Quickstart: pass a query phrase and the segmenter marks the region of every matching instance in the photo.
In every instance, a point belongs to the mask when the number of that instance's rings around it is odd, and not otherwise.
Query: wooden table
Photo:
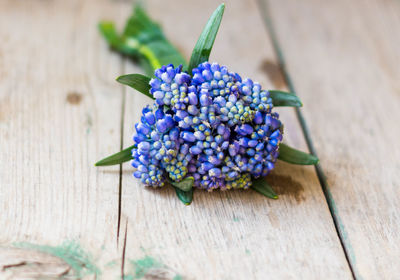
[[[400,2],[393,0],[320,1],[316,0],[226,1],[226,12],[210,59],[228,65],[233,70],[259,81],[265,88],[295,91],[303,101],[304,109],[278,109],[285,124],[285,141],[296,148],[315,152],[321,160],[319,167],[301,167],[279,163],[269,180],[280,195],[280,200],[270,200],[251,191],[196,192],[193,204],[187,208],[177,199],[172,189],[150,190],[131,177],[132,169],[128,164],[121,167],[95,168],[93,162],[130,144],[134,123],[139,120],[140,107],[150,102],[147,98],[114,82],[115,76],[140,71],[137,66],[109,49],[95,26],[102,18],[117,21],[120,27],[131,12],[132,3],[128,1],[95,0],[81,1],[31,0],[0,0],[0,279],[208,279],[400,279],[400,273],[400,15]],[[212,0],[192,1],[152,1],[144,2],[148,12],[162,24],[169,38],[188,57],[207,19],[218,3]]]

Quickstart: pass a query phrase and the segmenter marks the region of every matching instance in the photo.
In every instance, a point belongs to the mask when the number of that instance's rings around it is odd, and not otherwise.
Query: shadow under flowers
[[[315,189],[315,184],[318,184],[315,174],[314,167],[310,166],[299,166],[278,162],[276,168],[266,177],[266,181],[270,184],[279,197],[278,200],[283,199],[286,203],[293,204],[298,204],[304,202],[307,198],[306,194],[310,194],[311,188]],[[215,190],[211,192],[200,189],[195,189],[192,205],[198,207],[206,206],[209,207],[210,205],[228,201],[234,203],[237,199],[240,203],[265,204],[274,203],[276,200],[269,199],[250,189],[248,190],[229,190],[223,191]],[[173,188],[168,185],[164,187],[160,188],[145,187],[137,183],[135,178],[127,175],[133,172],[125,169],[123,172],[124,180],[132,180],[132,184],[138,187],[143,187],[147,191],[166,200],[175,199],[180,203]]]

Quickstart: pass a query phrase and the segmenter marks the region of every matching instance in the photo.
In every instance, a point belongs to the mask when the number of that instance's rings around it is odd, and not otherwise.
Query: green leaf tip
[[[193,199],[193,189],[192,189],[188,191],[184,191],[176,187],[174,187],[176,192],[176,194],[181,202],[185,204],[186,206],[190,205]]]
[[[264,177],[260,177],[260,178],[254,180],[253,179],[251,188],[257,192],[269,198],[274,199],[278,199],[278,196],[272,188],[267,182]]]
[[[162,29],[159,24],[152,20],[147,13],[145,9],[140,5],[136,5],[133,12],[126,25],[123,34],[124,38],[126,38],[126,43],[130,48],[135,49],[140,56],[144,58],[149,65],[148,74],[154,74],[154,70],[159,68],[163,65],[171,63],[177,66],[181,64],[186,67],[187,63],[180,52],[176,48],[175,46],[170,43],[164,34]]]
[[[296,107],[302,107],[303,105],[300,99],[294,94],[286,92],[274,90],[269,90],[270,96],[272,100],[273,105],[277,107],[281,106]]]
[[[120,76],[116,79],[119,83],[130,86],[143,94],[153,99],[154,99],[153,95],[150,92],[150,85],[149,85],[151,78],[148,77],[140,74],[127,74],[129,75],[124,75]]]
[[[132,159],[132,155],[131,152],[134,147],[135,149],[135,145],[133,145],[121,151],[103,159],[94,164],[96,165],[94,166],[106,166],[115,165],[123,163]]]
[[[167,39],[163,32],[162,28],[148,16],[146,12],[140,5],[136,5],[131,16],[127,21],[123,32],[117,33],[113,22],[105,21],[99,22],[99,30],[110,46],[115,50],[124,55],[128,56],[141,65],[148,75],[154,74],[154,70],[159,68],[163,65],[171,63],[177,66],[181,64],[186,68],[187,63],[182,55]]]
[[[178,182],[175,182],[171,180],[170,181],[169,180],[170,184],[179,189],[186,192],[191,190],[193,187],[194,181],[194,177],[187,177],[182,180]]]
[[[217,33],[222,19],[225,7],[223,2],[213,13],[210,17],[200,36],[199,37],[197,42],[193,50],[189,64],[188,69],[188,73],[191,74],[193,68],[197,67],[202,62],[208,61]]]
[[[120,37],[117,33],[114,23],[109,21],[101,21],[98,25],[100,32],[112,48],[117,49],[121,46],[122,42]]]
[[[292,164],[303,165],[315,165],[319,163],[319,159],[315,156],[295,149],[286,145],[286,144],[281,143],[279,146],[279,154],[278,159]]]

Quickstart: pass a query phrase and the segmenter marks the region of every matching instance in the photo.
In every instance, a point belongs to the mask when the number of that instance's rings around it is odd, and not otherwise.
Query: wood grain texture
[[[400,277],[400,268],[398,264],[400,256],[400,163],[399,125],[400,113],[400,16],[400,1],[321,1],[315,0],[297,1],[286,0],[284,1],[270,1],[270,13],[282,51],[286,59],[287,68],[298,94],[307,106],[307,110],[303,110],[316,149],[320,158],[322,168],[326,176],[328,196],[336,212],[340,232],[342,236],[356,276],[360,279],[396,279]]]
[[[41,279],[56,279],[62,275],[67,275],[70,269],[69,265],[58,258],[54,256],[33,250],[26,250],[18,248],[0,248],[0,265],[1,271],[0,273],[1,279]]]
[[[132,177],[132,167],[124,166],[122,182],[123,189],[122,204],[123,226],[127,225],[125,272],[129,276],[134,269],[136,260],[149,257],[160,262],[155,268],[163,267],[172,275],[177,274],[190,279],[336,279],[351,279],[351,274],[338,238],[324,197],[313,167],[297,167],[286,164],[279,164],[269,179],[280,195],[279,201],[270,200],[252,191],[203,192],[197,190],[191,207],[184,206],[170,189],[155,190],[145,188]],[[239,72],[244,77],[251,77],[259,81],[267,88],[285,89],[284,82],[261,18],[253,1],[227,1],[225,15],[211,55],[211,59],[230,66],[231,70]],[[165,1],[147,1],[146,5],[151,16],[162,23],[168,36],[188,58],[206,20],[218,4],[211,0],[202,2],[173,1],[174,5]],[[127,89],[123,136],[124,146],[131,145],[134,123],[139,120],[142,106],[151,103],[150,99],[131,89]],[[285,125],[285,141],[300,149],[307,150],[302,133],[292,109],[279,109]],[[138,68],[128,62],[125,69],[126,73],[139,72]]]
[[[115,83],[113,78],[121,72],[122,60],[118,55],[110,53],[97,29],[97,22],[104,17],[118,18],[121,14],[125,17],[130,13],[130,4],[106,1],[3,1],[0,4],[0,162],[0,242],[3,246],[18,246],[19,242],[56,246],[71,240],[75,241],[99,263],[120,257],[116,242],[118,200],[119,168],[96,169],[93,164],[100,158],[119,149],[122,102],[122,87]],[[0,269],[0,280],[9,277],[10,270]],[[10,260],[9,250],[1,250],[2,260]],[[23,258],[27,263],[30,254],[24,253]],[[8,265],[3,262],[2,268]]]

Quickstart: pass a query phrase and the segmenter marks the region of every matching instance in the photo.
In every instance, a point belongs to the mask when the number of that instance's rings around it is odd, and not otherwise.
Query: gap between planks
[[[346,231],[342,225],[342,222],[337,212],[338,211],[327,184],[326,177],[320,164],[318,163],[315,167],[316,173],[331,214],[334,225],[346,258],[350,270],[352,274],[353,279],[362,279],[357,272],[351,256],[352,246],[347,240],[347,235]],[[286,66],[283,52],[277,37],[272,19],[270,15],[270,10],[268,6],[268,0],[257,0],[262,19],[263,18],[267,32],[271,39],[273,47],[275,53],[280,67],[281,67],[285,82],[292,93],[297,95],[294,85]],[[311,154],[318,156],[311,137],[306,121],[300,109],[296,107],[295,109],[296,115],[300,124],[307,146]]]
[[[121,280],[124,280],[125,278],[125,266],[126,250],[127,240],[128,224],[128,220],[126,220],[125,227],[124,239],[123,244],[121,260]],[[122,175],[121,176],[122,178]]]
[[[119,166],[119,176],[118,197],[118,209],[117,230],[117,247],[119,244],[120,229],[121,223],[122,201],[122,177],[123,167],[121,163]],[[120,151],[124,150],[123,144],[124,146],[124,128],[125,112],[126,92],[126,88],[125,86],[121,86],[122,91],[121,114],[120,132],[121,136],[120,141]],[[125,66],[126,58],[124,57],[121,62],[120,73],[122,76],[125,72]],[[126,232],[125,234],[125,239],[126,237]]]
[[[123,166],[122,162],[119,166],[119,175],[118,198],[118,203],[117,236],[117,247],[119,248],[121,228],[122,202],[122,196]],[[125,115],[126,95],[127,93],[126,86],[121,86],[122,90],[121,114],[120,132],[121,136],[120,141],[120,151],[124,150],[124,133]],[[125,264],[126,250],[127,238],[128,224],[128,220],[125,221],[125,227],[123,243],[121,259],[121,269],[120,267],[121,275],[121,280],[125,280]],[[118,75],[124,75],[127,68],[125,67],[127,59],[125,56],[121,61],[120,74]]]

